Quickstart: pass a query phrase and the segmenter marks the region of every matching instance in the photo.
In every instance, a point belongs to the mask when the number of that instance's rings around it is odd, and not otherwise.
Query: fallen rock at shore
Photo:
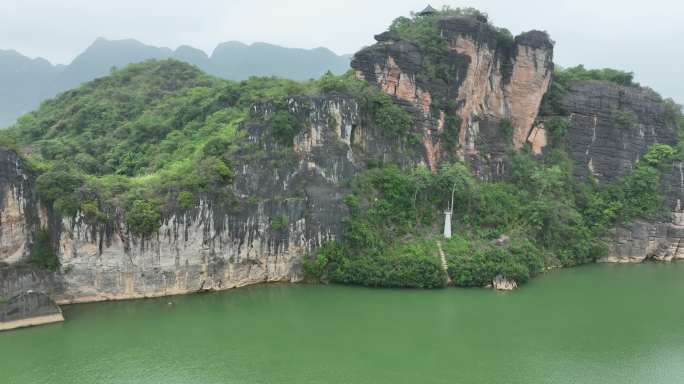
[[[492,283],[493,288],[500,291],[511,291],[516,290],[518,286],[516,281],[512,280],[510,280],[501,275],[497,275],[499,276],[496,276]]]
[[[60,308],[49,296],[43,293],[34,291],[28,291],[12,298],[5,303],[0,303],[0,331],[10,330],[20,328],[65,321]]]

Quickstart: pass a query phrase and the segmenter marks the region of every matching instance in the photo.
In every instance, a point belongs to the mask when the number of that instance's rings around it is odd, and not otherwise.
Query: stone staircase
[[[442,268],[445,273],[447,277],[447,285],[451,285],[452,284],[452,280],[450,278],[448,274],[448,266],[445,254],[442,248],[441,241],[436,241],[441,261]]]

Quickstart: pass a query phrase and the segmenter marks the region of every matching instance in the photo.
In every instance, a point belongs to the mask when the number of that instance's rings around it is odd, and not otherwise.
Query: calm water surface
[[[684,263],[619,266],[590,266],[548,274],[514,293],[455,289],[432,291],[379,290],[334,286],[261,286],[220,293],[151,300],[80,305],[65,308],[66,323],[0,334],[0,383],[137,383],[584,383],[684,383]]]

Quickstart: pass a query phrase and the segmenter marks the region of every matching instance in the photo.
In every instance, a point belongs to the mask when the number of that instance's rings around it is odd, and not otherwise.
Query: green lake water
[[[370,289],[338,286],[272,285],[246,288],[220,293],[147,300],[65,306],[66,323],[0,334],[0,383],[62,384],[129,383],[457,383],[684,383],[684,263],[631,265],[596,265],[550,273],[511,293],[499,293],[488,290],[451,289],[432,291]]]

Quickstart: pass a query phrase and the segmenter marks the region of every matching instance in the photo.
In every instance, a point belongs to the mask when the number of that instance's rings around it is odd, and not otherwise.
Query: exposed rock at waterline
[[[566,144],[575,163],[574,170],[575,176],[581,179],[593,178],[599,183],[606,183],[631,173],[637,163],[653,144],[667,144],[674,147],[677,142],[675,126],[667,121],[665,108],[659,95],[649,89],[637,87],[628,87],[600,81],[584,81],[573,84],[562,103],[563,114],[570,124]],[[639,220],[614,230],[609,240],[609,255],[600,261],[621,263],[632,262],[641,262],[647,259],[667,261],[684,257],[684,250],[679,249],[684,233],[684,212],[681,207],[684,200],[684,172],[682,162],[674,161],[665,173],[663,183],[666,199],[665,203],[671,214],[652,221]],[[634,126],[625,126],[618,123],[616,117],[617,113],[626,113],[635,117]]]
[[[20,197],[0,213],[5,216],[17,216],[13,206],[34,207],[24,211],[36,216],[16,226],[22,229],[12,239],[13,251],[1,254],[6,264],[0,268],[0,297],[8,298],[28,289],[41,289],[60,303],[70,303],[165,296],[210,290],[221,290],[264,282],[296,282],[303,278],[302,257],[325,242],[341,237],[342,221],[348,210],[342,199],[348,194],[345,184],[380,154],[381,158],[411,167],[420,162],[420,157],[406,156],[396,138],[387,138],[361,115],[356,101],[346,96],[330,95],[316,98],[293,98],[288,101],[288,109],[305,127],[294,140],[294,150],[283,151],[273,139],[272,128],[265,118],[239,126],[240,134],[259,146],[249,159],[237,161],[233,193],[238,201],[228,206],[221,201],[202,200],[194,209],[176,213],[164,218],[160,230],[148,237],[141,237],[128,230],[122,218],[107,226],[91,226],[79,215],[72,217],[54,217],[36,200],[33,175],[21,161],[3,171],[7,180],[23,180]],[[43,270],[29,264],[29,252],[13,250],[29,248],[41,226],[50,233],[60,266],[56,272]],[[273,105],[254,105],[252,113],[266,117],[274,113]],[[8,181],[0,187],[13,190],[18,182]],[[8,158],[16,158],[12,151],[2,150],[0,154]],[[271,225],[277,218],[286,223],[282,228]],[[36,212],[43,212],[40,221]]]
[[[497,275],[491,284],[493,288],[499,291],[512,291],[518,288],[517,282],[513,280],[508,279],[501,275]]]
[[[7,303],[0,303],[0,331],[10,330],[20,328],[47,324],[64,321],[61,309],[50,297],[43,293],[32,291],[28,291],[11,298]]]

